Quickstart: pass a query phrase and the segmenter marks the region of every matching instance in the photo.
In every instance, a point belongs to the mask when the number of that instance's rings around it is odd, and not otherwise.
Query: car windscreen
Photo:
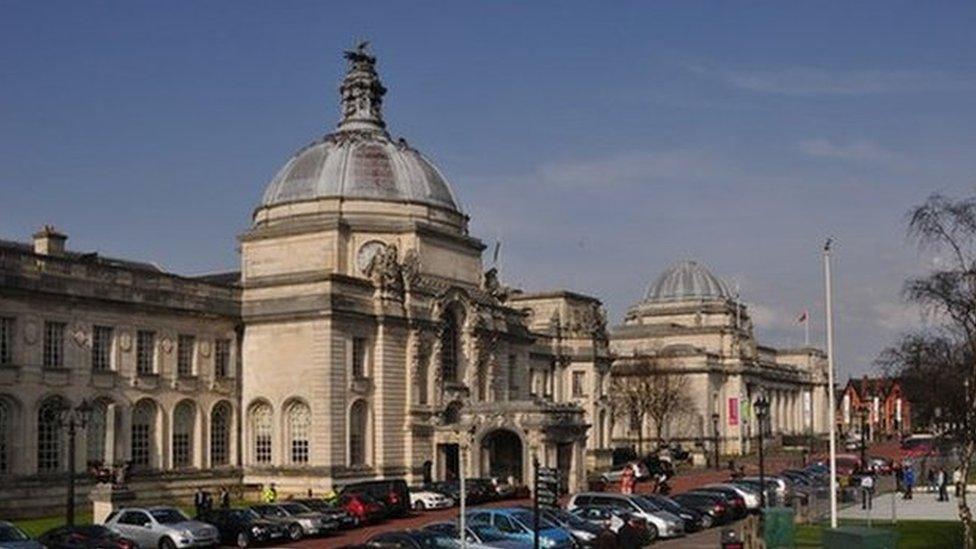
[[[301,504],[295,503],[286,503],[281,505],[281,507],[291,514],[299,514],[311,512],[309,508]]]
[[[553,521],[561,522],[573,528],[583,528],[588,527],[588,523],[577,516],[562,510],[552,510],[550,511],[546,511],[544,516],[549,519],[551,514]]]
[[[511,514],[511,517],[520,522],[522,525],[531,530],[534,523],[534,517],[532,513],[525,511],[518,511]],[[539,521],[540,527],[547,529],[556,527],[551,522],[543,517],[539,517]]]
[[[648,512],[656,512],[661,510],[660,506],[642,497],[634,497],[630,499],[643,511]]]
[[[159,524],[172,524],[182,522],[189,520],[182,512],[176,509],[157,509],[149,511],[151,515]]]
[[[0,542],[9,542],[26,541],[30,539],[23,531],[13,526],[0,526]]]

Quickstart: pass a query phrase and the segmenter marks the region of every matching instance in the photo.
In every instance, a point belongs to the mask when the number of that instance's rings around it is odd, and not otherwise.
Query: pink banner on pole
[[[730,426],[737,426],[739,422],[739,413],[738,398],[734,397],[730,397],[728,400],[728,422]]]

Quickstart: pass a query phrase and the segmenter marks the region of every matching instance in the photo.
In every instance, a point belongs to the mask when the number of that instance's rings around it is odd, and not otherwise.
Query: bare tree
[[[904,291],[908,300],[921,306],[936,320],[936,326],[927,331],[905,336],[901,342],[881,354],[880,361],[906,378],[903,386],[921,398],[933,397],[948,421],[957,427],[949,429],[961,448],[963,480],[967,479],[974,455],[976,439],[970,429],[974,403],[973,392],[976,388],[976,366],[973,359],[976,355],[976,199],[954,200],[935,193],[909,213],[908,234],[922,250],[934,253],[937,267],[926,275],[908,280]],[[964,492],[958,500],[959,516],[963,523],[965,548],[974,548],[972,512]],[[913,404],[921,404],[925,413],[926,400],[913,400]],[[923,393],[929,390],[936,390],[930,396]]]
[[[650,417],[654,422],[657,440],[659,444],[663,442],[672,421],[681,414],[695,410],[693,400],[690,394],[690,381],[688,376],[675,367],[676,365],[670,358],[658,356],[637,356],[617,362],[611,371],[612,379],[612,400],[616,414],[629,418],[638,425],[639,447],[637,452],[642,452],[641,443],[645,418]]]

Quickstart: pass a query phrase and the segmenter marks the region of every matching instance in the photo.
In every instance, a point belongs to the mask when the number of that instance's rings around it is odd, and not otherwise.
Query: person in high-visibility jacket
[[[277,498],[277,493],[276,488],[274,482],[265,487],[262,491],[261,496],[263,502],[268,503],[272,503],[276,502]]]

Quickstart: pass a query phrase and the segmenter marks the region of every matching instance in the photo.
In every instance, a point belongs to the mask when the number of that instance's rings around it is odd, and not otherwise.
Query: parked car
[[[790,501],[792,494],[792,485],[790,481],[783,477],[772,475],[763,477],[764,482],[772,484],[775,486],[777,501],[781,504],[785,504]],[[758,481],[761,479],[757,476],[748,476],[750,477],[745,477],[741,480]]]
[[[366,481],[354,483],[344,486],[340,492],[340,496],[345,493],[364,493],[376,499],[384,504],[390,516],[402,517],[410,512],[411,504],[409,489],[405,481],[401,479]]]
[[[697,493],[687,492],[669,496],[679,504],[685,507],[691,508],[708,515],[711,517],[713,526],[725,524],[733,520],[734,515],[725,498],[717,494]]]
[[[387,549],[391,548],[402,549],[424,549],[461,547],[457,539],[453,539],[444,534],[427,530],[402,530],[385,532],[374,535],[366,542],[365,546]]]
[[[287,530],[289,539],[296,541],[305,537],[320,535],[338,530],[340,524],[336,520],[329,518],[313,511],[304,505],[294,502],[276,503],[255,505],[250,508],[263,518],[277,523],[284,526]]]
[[[530,510],[518,507],[510,508],[483,508],[473,509],[466,514],[466,520],[473,524],[490,524],[505,535],[519,541],[532,543],[534,535],[534,516]],[[540,517],[539,521],[540,527],[539,531],[540,543],[548,549],[570,549],[574,547],[574,541],[570,534],[544,518]]]
[[[688,492],[694,494],[709,494],[718,496],[722,498],[733,519],[739,519],[745,517],[748,511],[747,510],[743,498],[734,492],[717,490],[696,489]]]
[[[37,541],[49,549],[138,549],[135,542],[102,525],[76,525],[74,526],[62,526],[49,530],[40,536]],[[4,546],[1,541],[0,546]]]
[[[614,493],[584,492],[572,496],[567,504],[567,511],[578,507],[607,506],[620,508],[646,520],[654,538],[660,537],[667,538],[684,536],[684,521],[679,517],[665,510],[661,507],[640,496]]]
[[[732,491],[743,499],[747,511],[759,512],[760,506],[760,497],[758,487],[754,488],[746,484],[724,483],[715,483],[703,486],[702,489],[723,489]]]
[[[495,495],[488,490],[487,485],[475,483],[473,486],[467,478],[464,486],[466,494],[465,501],[467,505],[475,505],[495,499]],[[460,502],[460,484],[458,480],[447,481],[433,482],[427,489],[441,493],[451,498],[456,502]]]
[[[351,516],[356,526],[363,524],[376,522],[383,519],[386,515],[386,510],[382,504],[370,496],[364,493],[345,493],[339,496],[338,505]]]
[[[502,499],[491,478],[465,478],[465,487],[466,491],[470,490],[481,495],[481,501],[494,501]]]
[[[465,540],[467,544],[480,544],[496,548],[509,547],[513,549],[525,549],[525,543],[515,538],[506,535],[490,524],[466,524],[466,533]],[[458,525],[453,522],[441,522],[426,525],[422,529],[433,531],[447,536],[453,539],[458,539]]]
[[[774,506],[778,504],[777,497],[776,486],[771,483],[767,482],[763,485],[765,490],[765,502],[767,506]],[[731,482],[731,484],[748,487],[755,491],[758,494],[760,490],[761,483],[757,480],[748,480],[738,479]]]
[[[113,512],[105,521],[105,526],[127,538],[132,540],[141,547],[149,547],[163,549],[209,546],[219,543],[219,534],[217,528],[206,523],[190,519],[175,507],[161,507],[143,508],[123,508]]]
[[[287,529],[281,524],[264,519],[251,509],[215,509],[204,511],[198,516],[198,520],[211,524],[217,528],[221,542],[226,545],[235,545],[242,548],[261,543],[284,539],[288,534]]]
[[[656,529],[643,518],[618,507],[600,506],[592,506],[590,507],[577,507],[571,513],[578,518],[591,524],[611,532],[618,543],[623,542],[622,538],[627,537],[629,533],[624,531],[625,527],[630,529],[629,535],[637,538],[641,546],[649,545],[657,539]],[[602,531],[600,535],[601,540],[605,537]]]
[[[893,473],[893,463],[890,459],[878,456],[872,456],[867,459],[867,467],[877,474],[886,475]]]
[[[305,498],[294,500],[294,501],[301,504],[318,513],[337,521],[340,529],[345,529],[353,527],[357,525],[357,521],[345,510],[338,506],[338,499],[331,501],[319,498]]]
[[[640,496],[648,499],[664,509],[682,518],[685,524],[685,532],[692,532],[707,528],[712,525],[712,517],[697,510],[680,504],[670,497],[659,494],[643,494]]]
[[[449,508],[456,504],[453,499],[439,492],[418,488],[409,490],[411,506],[414,510],[420,511]]]
[[[38,541],[34,540],[22,530],[12,523],[4,521],[0,521],[0,549],[44,549],[45,546]]]
[[[568,532],[579,545],[585,547],[595,543],[599,535],[605,528],[586,521],[562,509],[546,509],[541,511],[541,516]]]

